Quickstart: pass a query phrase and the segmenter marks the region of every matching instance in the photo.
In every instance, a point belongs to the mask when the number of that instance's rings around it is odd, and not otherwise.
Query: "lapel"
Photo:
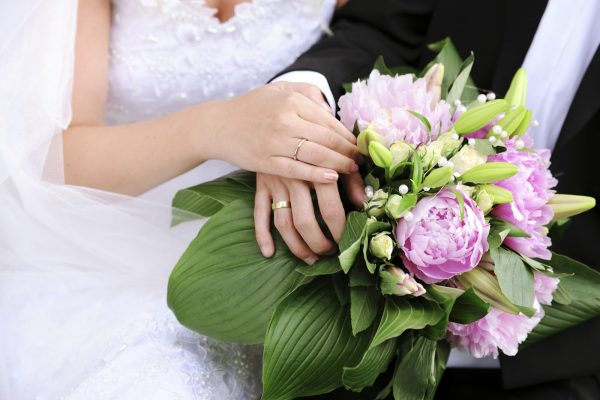
[[[502,15],[504,19],[504,33],[502,43],[498,51],[497,64],[493,74],[492,85],[492,89],[498,93],[503,94],[507,91],[514,72],[522,65],[544,12],[548,0],[530,0],[526,1],[516,0],[505,0],[503,6]]]
[[[556,146],[557,149],[564,146],[577,134],[582,130],[589,121],[600,109],[600,93],[598,90],[600,87],[600,47],[599,47],[591,61],[577,91],[561,130]]]

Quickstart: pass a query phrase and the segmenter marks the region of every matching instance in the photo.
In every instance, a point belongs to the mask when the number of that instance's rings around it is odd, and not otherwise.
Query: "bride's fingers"
[[[286,85],[292,90],[298,93],[302,94],[315,103],[319,105],[325,109],[329,113],[331,113],[331,108],[328,103],[325,99],[322,92],[317,86],[310,84],[306,83],[286,82]]]
[[[274,210],[274,224],[291,252],[297,257],[309,265],[313,264],[318,260],[318,256],[308,247],[294,226],[291,208],[279,208]],[[276,188],[275,189],[272,197],[275,202],[282,201],[290,201],[287,191],[283,186]],[[294,206],[292,202],[291,206]]]
[[[331,130],[351,144],[356,144],[356,137],[338,120],[322,107],[317,107],[307,97],[302,100],[299,100],[298,115],[303,119],[314,124],[316,124]]]
[[[274,244],[270,229],[271,207],[271,198],[269,193],[266,188],[259,188],[259,184],[257,182],[257,189],[255,197],[254,217],[255,225],[255,233],[257,242],[264,257],[271,257],[274,253]]]
[[[351,143],[337,135],[331,132],[331,130],[316,124],[308,123],[306,128],[302,127],[302,131],[297,133],[296,135],[302,137],[326,147],[357,162],[360,158],[360,154],[356,145]]]
[[[289,157],[285,157],[274,157],[270,159],[271,161],[266,167],[270,170],[265,172],[287,178],[297,179],[307,181],[321,183],[327,183],[336,182],[339,177],[338,173],[334,170],[311,165],[298,160],[296,161]]]
[[[295,227],[311,250],[318,254],[326,254],[330,253],[336,249],[335,245],[325,237],[316,219],[311,196],[310,188],[307,183],[299,181],[293,181],[287,184],[292,204],[292,208],[293,222]]]
[[[320,213],[328,227],[336,242],[339,242],[343,233],[346,218],[345,217],[345,213],[337,184],[315,184],[314,186],[317,196]]]
[[[307,141],[298,149],[297,158],[300,161],[317,166],[333,169],[341,173],[348,173],[357,172],[359,168],[357,164],[351,159],[344,156],[317,143]]]

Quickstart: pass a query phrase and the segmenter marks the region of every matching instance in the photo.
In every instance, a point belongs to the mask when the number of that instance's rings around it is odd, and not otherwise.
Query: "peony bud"
[[[426,291],[422,285],[415,280],[413,276],[406,273],[397,267],[389,267],[384,270],[380,271],[379,275],[381,279],[381,290],[384,295],[393,295],[400,296],[411,295],[417,297],[426,293]]]
[[[388,199],[388,193],[382,189],[378,189],[373,195],[367,202],[365,209],[368,216],[377,218],[382,217],[385,213],[385,206]]]
[[[427,72],[424,77],[425,81],[426,81],[427,91],[433,94],[432,102],[430,106],[433,108],[439,103],[441,96],[441,86],[443,81],[444,73],[444,65],[441,63],[437,63],[432,66]]]
[[[424,187],[434,188],[438,188],[443,186],[450,182],[453,176],[453,172],[452,168],[448,167],[444,167],[438,168],[432,170],[427,176],[423,182]]]
[[[360,133],[357,138],[357,146],[361,154],[365,155],[369,155],[368,147],[370,142],[375,141],[381,143],[385,143],[385,139],[370,128],[367,128]]]
[[[517,165],[507,162],[491,162],[473,167],[460,176],[463,182],[480,184],[478,183],[494,183],[514,176],[518,171]]]
[[[492,209],[493,205],[494,205],[492,196],[485,190],[479,190],[476,195],[475,198],[478,208],[485,214],[486,214]]]
[[[487,161],[487,156],[479,151],[473,146],[465,146],[450,160],[454,166],[453,170],[461,175],[473,168],[479,165],[485,164]]]
[[[586,196],[555,194],[547,203],[552,209],[554,213],[553,220],[557,220],[570,217],[587,211],[595,207],[596,202],[594,198]]]
[[[391,258],[394,247],[394,243],[392,239],[387,232],[379,232],[370,239],[369,246],[369,252],[374,256],[380,259],[385,260],[390,260]]]
[[[392,155],[390,151],[387,147],[380,143],[376,141],[371,141],[368,146],[368,151],[369,155],[375,164],[376,165],[381,168],[385,168],[389,167],[392,163]]]
[[[395,219],[399,219],[405,215],[409,211],[414,207],[417,201],[417,195],[413,194],[407,194],[403,197],[399,195],[393,194],[389,198],[386,204],[385,209],[386,214],[391,218]]]
[[[492,306],[500,310],[513,314],[517,314],[521,311],[503,294],[496,276],[485,268],[479,266],[471,270],[455,277],[454,279],[465,289],[473,287],[477,295]]]
[[[482,185],[477,189],[480,191],[484,190],[490,195],[494,204],[500,204],[509,203],[513,202],[513,194],[508,190],[502,187],[494,185]]]
[[[392,165],[394,166],[409,159],[412,153],[412,149],[406,142],[402,142],[398,141],[391,144],[390,149],[389,149],[392,156]]]
[[[512,79],[511,84],[505,98],[508,103],[509,107],[515,106],[517,107],[521,106],[525,106],[526,97],[527,91],[528,80],[527,73],[525,69],[521,67],[517,71]]]
[[[474,132],[482,128],[488,124],[502,112],[506,111],[508,108],[508,104],[506,100],[498,99],[474,107],[461,114],[459,118],[455,121],[454,126],[455,131],[459,134],[466,134]]]

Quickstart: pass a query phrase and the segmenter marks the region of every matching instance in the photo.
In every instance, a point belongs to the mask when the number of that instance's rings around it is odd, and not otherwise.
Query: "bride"
[[[260,395],[260,348],[225,344],[194,333],[179,325],[165,305],[166,280],[173,265],[200,226],[197,222],[170,228],[170,201],[176,190],[218,177],[238,167],[256,171],[266,187],[280,187],[282,179],[306,181],[336,189],[337,174],[357,171],[354,138],[332,116],[318,89],[307,84],[280,82],[262,86],[321,36],[336,5],[336,0],[117,0],[55,1],[33,0],[0,4],[0,48],[0,113],[0,399],[254,399]],[[323,252],[331,251],[333,245],[324,238],[300,247],[298,255],[311,264]],[[273,252],[267,239],[261,248],[267,257]]]

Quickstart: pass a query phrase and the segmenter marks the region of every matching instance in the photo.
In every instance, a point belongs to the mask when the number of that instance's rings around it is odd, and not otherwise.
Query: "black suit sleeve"
[[[415,65],[425,40],[435,0],[351,0],[334,15],[331,27],[333,35],[325,37],[282,73],[301,70],[317,71],[326,77],[336,99],[342,94],[342,85],[368,74],[378,56],[383,55],[388,66]]]

